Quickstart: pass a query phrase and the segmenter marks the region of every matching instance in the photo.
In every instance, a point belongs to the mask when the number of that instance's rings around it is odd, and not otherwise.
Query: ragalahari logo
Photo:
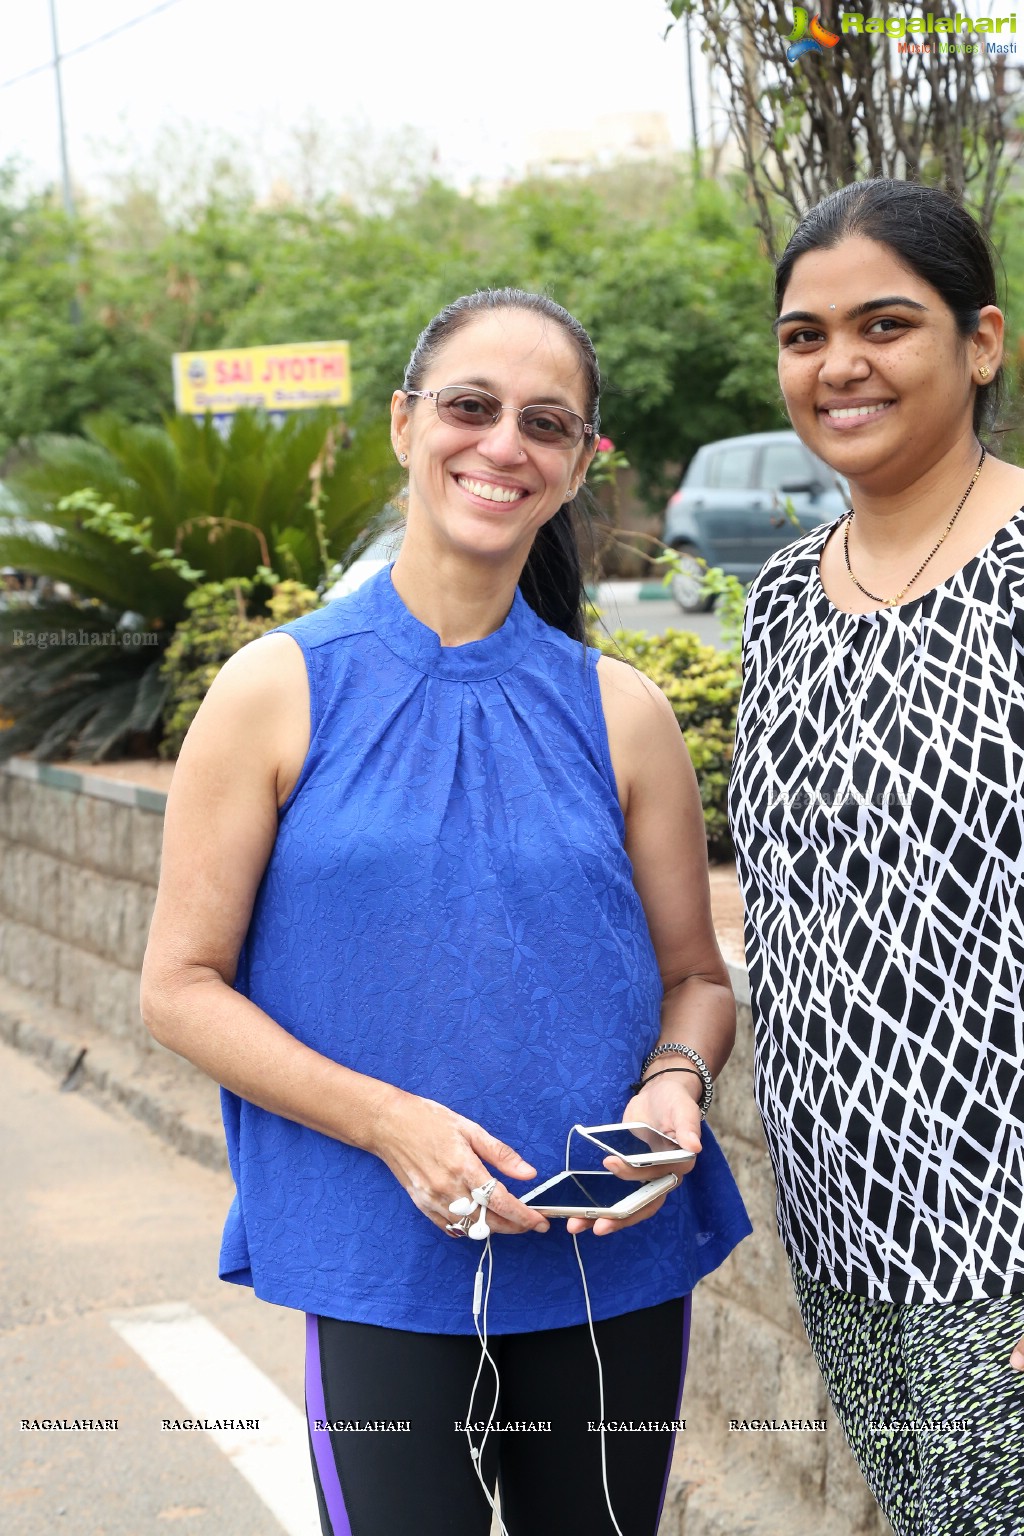
[[[820,14],[809,21],[809,12],[801,6],[794,6],[795,26],[788,39],[791,45],[787,50],[787,59],[792,64],[809,52],[823,53],[826,48],[834,48],[840,41],[840,35],[829,31],[822,22]]]

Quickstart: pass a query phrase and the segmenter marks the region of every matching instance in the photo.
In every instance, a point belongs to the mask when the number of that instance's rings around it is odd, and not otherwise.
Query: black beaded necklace
[[[848,574],[858,590],[873,601],[891,607],[899,604],[910,587],[917,579],[938,550],[951,530],[956,519],[966,502],[977,481],[986,457],[986,449],[983,445],[978,465],[969,484],[939,540],[918,569],[901,590],[892,598],[883,598],[869,592],[857,579],[853,572],[850,564],[848,544],[849,530],[854,514],[852,505],[845,517],[843,543],[845,563]]]

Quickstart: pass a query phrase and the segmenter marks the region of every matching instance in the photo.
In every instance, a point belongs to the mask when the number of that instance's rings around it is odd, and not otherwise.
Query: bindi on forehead
[[[843,310],[844,317],[848,320],[854,321],[877,312],[901,309],[926,313],[929,306],[907,296],[894,294],[866,300]],[[799,321],[815,322],[820,318],[815,310],[791,310],[781,314],[773,324],[773,330],[777,331],[784,325]],[[835,311],[838,305],[830,302],[827,307],[829,311]]]

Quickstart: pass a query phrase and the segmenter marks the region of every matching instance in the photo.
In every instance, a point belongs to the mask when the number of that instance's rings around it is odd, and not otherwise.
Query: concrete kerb
[[[11,776],[122,804],[162,815],[166,805],[166,792],[125,781],[112,779],[22,757],[14,757],[0,764],[0,770]]]
[[[672,597],[672,593],[661,581],[617,580],[586,587],[586,592],[588,599],[599,607],[617,602],[628,602],[654,600],[663,601]]]
[[[0,1040],[34,1058],[57,1082],[64,1083],[75,1068],[74,1090],[121,1110],[143,1123],[176,1151],[211,1169],[227,1169],[226,1149],[219,1116],[217,1088],[188,1065],[156,1045],[144,1053],[121,1044],[69,1014],[6,981],[0,979]]]

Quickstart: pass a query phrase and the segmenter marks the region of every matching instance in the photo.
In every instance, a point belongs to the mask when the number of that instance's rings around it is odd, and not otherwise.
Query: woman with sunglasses
[[[496,1480],[509,1536],[656,1536],[685,1370],[691,1289],[750,1229],[733,1181],[703,1117],[734,1036],[734,1002],[711,924],[703,820],[696,780],[669,703],[643,676],[585,647],[583,585],[572,512],[597,442],[599,370],[587,332],[551,299],[504,289],[474,293],[448,306],[422,333],[392,407],[392,444],[409,477],[407,527],[398,559],[355,593],[248,645],[221,670],[185,742],[168,801],[163,869],[144,981],[143,1013],[154,1034],[221,1082],[235,1196],[224,1237],[220,1274],[307,1316],[307,1403],[321,1520],[326,1536],[487,1535]],[[565,1168],[571,1127],[637,1119],[671,1134],[696,1161],[675,1164],[681,1185],[627,1220],[548,1220],[516,1196]],[[574,1236],[590,1226],[598,1238],[580,1244],[603,1377],[602,1400]],[[635,1171],[611,1159],[617,1199],[663,1168]],[[465,1233],[494,1240],[485,1298],[477,1290],[479,1248]],[[574,1138],[571,1167],[598,1167],[601,1153]],[[476,1337],[485,1317],[495,1375]]]
[[[1024,519],[1024,472],[981,446],[999,389],[1004,333],[990,251],[976,223],[951,197],[934,188],[878,179],[839,190],[805,215],[775,273],[780,382],[791,422],[809,448],[849,482],[851,510],[772,557],[752,585],[745,616],[744,675],[731,794],[755,1021],[757,1092],[778,1185],[778,1215],[805,1326],[835,1408],[867,1480],[897,1536],[1019,1536],[1024,1526]]]

